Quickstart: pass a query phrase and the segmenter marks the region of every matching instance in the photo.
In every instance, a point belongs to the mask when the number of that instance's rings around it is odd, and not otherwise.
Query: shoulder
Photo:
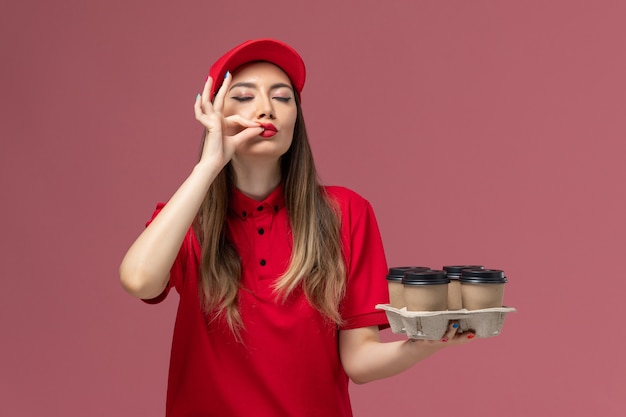
[[[349,202],[366,202],[365,198],[356,192],[348,188],[341,186],[324,186],[323,188],[325,189],[327,194],[332,198],[339,201],[339,200]]]
[[[356,214],[371,210],[371,206],[368,200],[356,192],[348,188],[341,186],[323,186],[330,199],[334,201],[339,207],[342,213],[347,214],[347,213]]]

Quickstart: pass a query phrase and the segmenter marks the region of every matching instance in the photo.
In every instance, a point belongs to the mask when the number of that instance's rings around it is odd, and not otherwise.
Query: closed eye
[[[233,96],[232,99],[237,101],[241,103],[244,102],[250,101],[254,99],[254,97],[247,97]],[[291,97],[274,97],[272,98],[280,102],[287,103],[293,98]]]
[[[239,102],[244,102],[249,101],[253,99],[253,97],[241,97],[235,96],[231,98]]]

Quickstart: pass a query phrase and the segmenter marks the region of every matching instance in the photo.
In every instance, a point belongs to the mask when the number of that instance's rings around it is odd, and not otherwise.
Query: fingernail
[[[224,79],[226,79],[230,73],[231,72],[227,71],[224,76]]]
[[[200,99],[201,95],[199,94],[197,94],[196,99],[196,101]]]
[[[472,339],[476,336],[473,334],[468,334],[467,338],[470,339]]]
[[[457,328],[459,327],[459,324],[457,323],[453,323],[452,328],[456,329]]]
[[[448,340],[448,339],[449,338],[445,337],[440,341],[445,342],[449,341]]]

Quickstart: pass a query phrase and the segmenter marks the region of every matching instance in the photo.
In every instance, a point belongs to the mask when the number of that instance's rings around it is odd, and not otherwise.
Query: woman
[[[318,184],[300,105],[300,97],[305,79],[305,65],[296,51],[284,43],[269,38],[245,42],[225,54],[212,67],[203,91],[194,104],[196,119],[206,128],[200,161],[166,205],[158,205],[151,221],[129,250],[120,266],[121,283],[129,293],[152,304],[162,301],[173,286],[180,296],[172,347],[167,399],[167,416],[352,416],[347,385],[350,380],[362,383],[398,374],[446,345],[466,343],[470,334],[457,334],[453,323],[443,340],[381,343],[378,330],[387,326],[385,314],[373,306],[389,302],[384,277],[388,269],[375,217],[370,204],[356,193],[341,187],[323,187]]]

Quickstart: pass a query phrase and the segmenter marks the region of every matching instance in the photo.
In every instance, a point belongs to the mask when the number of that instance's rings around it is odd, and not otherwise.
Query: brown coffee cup
[[[407,271],[416,270],[428,270],[431,268],[419,266],[406,266],[404,267],[396,267],[390,268],[386,277],[388,284],[390,303],[391,307],[400,309],[405,307],[404,294],[404,288],[402,280]]]
[[[459,279],[461,286],[462,304],[465,309],[470,310],[474,310],[503,307],[503,301],[504,286],[507,281],[503,270],[487,269],[466,269],[461,272],[461,276]]]
[[[461,285],[459,280],[463,269],[484,269],[484,266],[480,265],[451,265],[449,266],[444,266],[443,269],[446,272],[447,276],[450,280],[448,287],[448,310],[458,310],[463,308],[461,290]]]
[[[442,311],[447,310],[447,305],[448,285],[449,281],[444,270],[429,270],[427,271],[407,271],[402,281],[404,288],[404,299],[406,307],[408,311]]]

